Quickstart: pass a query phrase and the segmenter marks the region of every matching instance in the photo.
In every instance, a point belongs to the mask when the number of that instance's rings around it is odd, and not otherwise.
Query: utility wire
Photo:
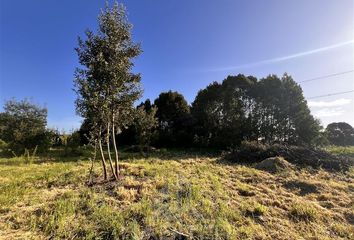
[[[308,79],[298,82],[299,83],[304,83],[313,81],[327,78],[331,77],[345,74],[354,72],[354,70],[348,70],[350,71],[345,71],[332,74],[322,76]]]
[[[307,99],[311,99],[324,97],[338,95],[350,93],[354,92],[354,90],[350,90],[352,91],[337,92],[323,95],[316,96],[307,98]]]

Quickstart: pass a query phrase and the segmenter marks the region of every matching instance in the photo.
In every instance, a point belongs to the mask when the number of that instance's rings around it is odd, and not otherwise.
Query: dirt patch
[[[351,224],[354,225],[354,212],[350,213],[346,213],[345,216],[346,220]]]
[[[268,158],[254,165],[256,169],[266,171],[272,173],[278,173],[291,170],[293,167],[290,163],[283,158],[281,157],[270,157],[272,158]]]
[[[283,186],[288,189],[291,190],[295,190],[299,191],[299,194],[303,196],[312,193],[317,193],[319,192],[318,188],[319,187],[314,184],[309,183],[301,181],[287,181]]]

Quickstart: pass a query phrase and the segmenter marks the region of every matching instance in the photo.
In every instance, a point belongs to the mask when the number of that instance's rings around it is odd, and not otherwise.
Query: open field
[[[62,159],[58,158],[46,161],[23,164],[20,159],[0,159],[0,239],[7,239],[354,239],[354,168],[345,173],[333,173],[322,170],[301,169],[272,174],[247,166],[228,163],[220,160],[218,156],[199,155],[194,153],[167,152],[157,157],[141,158],[135,155],[124,155],[121,162],[122,178],[118,183],[103,183],[99,181],[100,167],[99,163],[95,164],[96,183],[92,186],[87,185],[90,161],[78,158]]]

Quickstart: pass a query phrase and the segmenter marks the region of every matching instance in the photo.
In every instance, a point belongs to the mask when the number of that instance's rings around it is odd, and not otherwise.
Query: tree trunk
[[[118,151],[116,143],[115,134],[115,129],[114,116],[113,114],[112,130],[113,145],[115,154],[115,173],[118,178],[119,174],[119,167],[118,162],[119,158]]]
[[[108,123],[107,126],[107,148],[109,160],[110,165],[112,173],[113,176],[115,180],[118,180],[118,178],[114,170],[112,160],[110,149],[110,123]]]
[[[89,184],[92,184],[93,182],[93,173],[94,163],[96,159],[97,153],[97,141],[95,141],[95,145],[94,150],[93,158],[91,158],[92,162],[91,161],[91,166],[89,174]]]
[[[104,180],[107,180],[107,171],[105,159],[102,146],[101,133],[101,128],[100,126],[100,131],[98,141],[100,151],[101,155],[101,158],[103,170],[104,176]]]

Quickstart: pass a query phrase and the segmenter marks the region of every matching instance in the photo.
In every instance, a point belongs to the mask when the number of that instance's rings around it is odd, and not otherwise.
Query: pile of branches
[[[272,157],[281,156],[289,162],[298,166],[305,167],[322,168],[327,170],[336,171],[348,171],[351,166],[354,166],[354,159],[349,157],[337,156],[324,151],[323,150],[300,146],[277,144],[270,145],[262,144],[254,142],[243,142],[240,147],[235,148],[224,154],[224,159],[228,161],[243,163],[256,163],[261,161],[267,158]]]

